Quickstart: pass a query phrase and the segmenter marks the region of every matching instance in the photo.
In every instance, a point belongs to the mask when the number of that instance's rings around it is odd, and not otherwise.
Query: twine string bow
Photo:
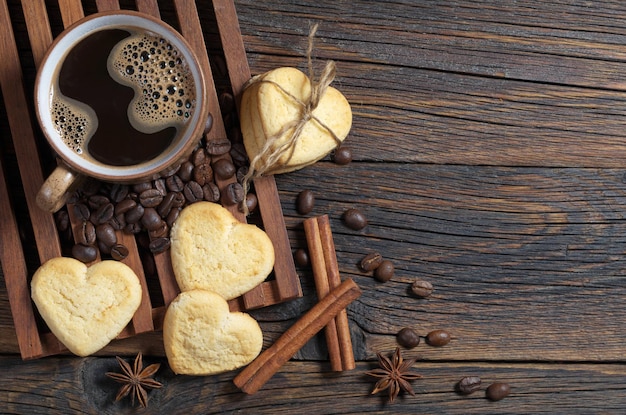
[[[262,75],[257,75],[249,80],[244,89],[258,83],[265,83],[270,84],[277,88],[299,107],[300,111],[299,117],[284,125],[274,134],[267,138],[261,150],[251,159],[248,173],[244,176],[243,183],[244,195],[248,192],[250,181],[257,177],[262,176],[273,168],[283,156],[287,154],[286,163],[293,157],[296,145],[301,136],[307,122],[312,120],[329,133],[339,147],[341,141],[335,133],[321,120],[313,114],[327,89],[335,78],[335,61],[327,61],[318,81],[316,81],[312,62],[312,55],[314,43],[314,38],[318,27],[316,23],[311,29],[308,38],[307,60],[308,72],[308,78],[310,86],[310,95],[304,99],[298,98],[274,81],[264,79]],[[246,200],[244,196],[243,205],[244,214],[249,215]],[[282,137],[291,130],[289,136],[284,141],[279,142]]]

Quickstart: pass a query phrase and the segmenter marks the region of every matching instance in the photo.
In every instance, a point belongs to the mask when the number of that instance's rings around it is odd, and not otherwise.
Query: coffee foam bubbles
[[[171,126],[179,128],[191,118],[196,105],[195,86],[191,72],[180,51],[173,45],[161,37],[144,32],[131,32],[131,36],[122,40],[112,50],[108,60],[108,71],[113,79],[134,89],[135,95],[128,108],[128,117],[134,128],[145,133],[152,133]]]
[[[97,118],[93,110],[88,106],[80,102],[64,96],[60,94],[55,94],[52,103],[52,119],[57,130],[67,146],[79,154],[83,154],[84,146],[88,138],[94,134],[97,128],[98,124]]]

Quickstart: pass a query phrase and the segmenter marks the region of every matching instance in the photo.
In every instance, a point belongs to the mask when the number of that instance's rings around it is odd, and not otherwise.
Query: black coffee
[[[78,153],[109,165],[124,166],[139,164],[151,160],[166,150],[175,140],[177,134],[192,115],[195,105],[193,80],[180,52],[165,39],[129,28],[128,30],[108,29],[91,34],[74,46],[67,56],[59,72],[58,88],[53,91],[53,119],[66,144]]]

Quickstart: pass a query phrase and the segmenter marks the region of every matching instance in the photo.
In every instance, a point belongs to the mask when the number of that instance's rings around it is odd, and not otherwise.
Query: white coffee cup
[[[114,183],[136,183],[157,178],[178,167],[193,151],[202,135],[210,126],[211,119],[206,98],[206,81],[197,58],[189,45],[179,33],[164,22],[141,13],[130,11],[115,11],[95,14],[80,20],[57,37],[45,57],[38,71],[35,87],[35,108],[41,130],[54,151],[60,158],[59,165],[46,180],[37,196],[37,203],[43,209],[53,212],[61,208],[77,184],[86,177]],[[172,142],[153,158],[128,165],[112,165],[95,158],[89,153],[87,147],[90,137],[84,137],[85,141],[75,140],[81,144],[72,144],[66,126],[59,127],[58,105],[65,108],[64,104],[59,104],[59,97],[71,104],[63,94],[59,95],[59,74],[66,58],[75,47],[94,33],[113,29],[128,30],[130,34],[144,33],[148,36],[160,39],[175,49],[185,71],[189,96],[193,97],[193,109],[187,113],[184,121],[179,122]],[[141,101],[153,98],[141,97],[142,93],[136,88],[134,97]],[[151,75],[150,88],[154,87],[155,75]],[[87,107],[86,113],[95,113]],[[155,117],[153,113],[147,117]]]

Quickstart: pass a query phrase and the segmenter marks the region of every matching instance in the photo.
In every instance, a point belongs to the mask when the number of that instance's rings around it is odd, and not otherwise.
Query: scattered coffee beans
[[[395,268],[392,262],[388,260],[383,260],[375,270],[374,272],[374,276],[378,281],[383,282],[387,282],[394,276]]]
[[[486,397],[490,400],[494,401],[498,401],[504,398],[509,395],[510,391],[510,384],[503,382],[493,382],[486,390]]]
[[[377,252],[372,252],[374,253],[367,254],[361,261],[359,265],[362,270],[367,272],[372,271],[378,268],[381,264],[383,262],[383,258],[381,254]]]
[[[304,267],[308,266],[310,262],[308,252],[304,249],[300,248],[295,251],[294,256],[294,260],[296,264],[300,267]]]
[[[305,215],[311,212],[314,208],[315,202],[315,198],[314,193],[310,190],[302,190],[298,195],[296,205],[297,210],[299,214]]]
[[[239,203],[243,201],[244,196],[244,192],[243,188],[241,184],[237,182],[234,182],[227,185],[223,194],[222,195],[222,200],[223,204],[228,205],[234,205]]]
[[[170,240],[169,238],[161,237],[162,238],[157,238],[151,241],[149,245],[149,248],[152,253],[156,254],[161,253],[169,249],[170,245]]]
[[[342,146],[341,146],[335,150],[334,151],[331,158],[332,158],[335,163],[339,165],[344,165],[349,164],[352,160],[352,155],[351,151],[348,147]]]
[[[113,246],[112,245],[110,253],[113,259],[117,260],[119,261],[124,259],[128,256],[129,252],[129,250],[125,245],[121,244],[117,244]]]
[[[361,230],[367,226],[368,222],[364,214],[359,210],[355,208],[351,208],[346,210],[342,216],[345,225],[351,229],[356,230]]]
[[[415,295],[422,298],[426,298],[430,296],[433,291],[433,287],[431,283],[427,281],[419,279],[416,279],[411,286],[411,292]]]
[[[93,261],[97,258],[97,248],[93,245],[75,244],[72,248],[72,256],[76,259],[84,263],[87,263]]]
[[[398,344],[409,349],[413,348],[419,345],[420,341],[420,337],[417,332],[412,329],[407,327],[402,329],[397,333],[396,338]]]
[[[444,330],[433,330],[426,335],[426,343],[430,345],[430,346],[439,347],[447,345],[450,342],[451,338],[450,334]]]
[[[480,377],[476,376],[467,376],[460,379],[456,386],[457,392],[464,395],[468,395],[479,390],[481,386],[481,381]]]

